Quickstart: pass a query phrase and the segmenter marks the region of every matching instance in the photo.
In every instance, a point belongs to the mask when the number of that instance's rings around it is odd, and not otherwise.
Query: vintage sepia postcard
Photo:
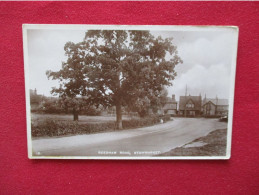
[[[236,62],[238,38],[238,28],[234,26],[171,26],[149,25],[70,25],[24,24],[23,29],[26,99],[27,121],[28,155],[30,159],[230,159]]]

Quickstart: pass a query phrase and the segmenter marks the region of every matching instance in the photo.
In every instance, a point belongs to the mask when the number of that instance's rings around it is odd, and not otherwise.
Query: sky
[[[217,97],[226,99],[229,97],[230,81],[231,65],[236,46],[236,41],[232,31],[220,30],[216,31],[149,31],[155,36],[162,36],[162,38],[173,37],[173,44],[177,46],[178,53],[183,61],[183,63],[176,66],[177,77],[172,82],[173,86],[168,88],[168,96],[175,94],[177,102],[179,100],[179,96],[184,96],[187,87],[187,95],[202,95],[202,97],[213,98]],[[47,70],[57,71],[61,69],[62,61],[66,60],[64,53],[64,46],[66,42],[71,41],[76,43],[82,41],[86,31],[78,30],[70,30],[30,29],[28,32],[28,54],[30,89],[37,89],[38,94],[42,94],[46,96],[51,96],[50,92],[52,87],[59,86],[58,81],[48,80],[46,73]]]

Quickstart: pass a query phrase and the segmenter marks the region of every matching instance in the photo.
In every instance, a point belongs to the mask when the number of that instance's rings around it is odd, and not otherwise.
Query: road
[[[227,123],[219,122],[218,119],[192,118],[174,118],[173,120],[163,124],[159,124],[149,127],[112,132],[84,135],[69,136],[65,137],[36,139],[32,141],[33,155],[36,156],[102,156],[151,156],[166,152],[190,142],[200,137],[205,136],[213,130],[227,128]]]

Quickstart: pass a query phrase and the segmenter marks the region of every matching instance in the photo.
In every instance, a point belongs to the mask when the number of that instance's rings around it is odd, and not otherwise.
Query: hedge
[[[73,135],[84,134],[90,134],[100,132],[110,131],[115,130],[115,122],[95,123],[84,123],[82,124],[78,122],[74,121],[59,121],[49,118],[45,118],[47,119],[41,120],[37,119],[37,120],[32,121],[31,128],[32,137],[42,137],[46,136],[50,137],[57,136]],[[154,125],[155,124],[161,122],[161,119],[163,119],[163,122],[170,120],[170,116],[164,115],[164,116],[157,117],[159,116],[154,116],[146,118],[140,119],[136,119],[126,120],[122,122],[123,128],[126,129],[135,128]]]
[[[47,118],[41,121],[33,122],[32,121],[31,128],[32,137],[50,136],[48,137],[57,136],[72,135],[79,134],[90,134],[109,130],[114,129],[114,122],[98,123],[94,124],[90,123],[86,124],[81,124],[75,121],[57,121],[50,118]]]

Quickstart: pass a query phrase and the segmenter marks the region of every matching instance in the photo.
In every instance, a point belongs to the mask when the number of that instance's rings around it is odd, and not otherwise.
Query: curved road
[[[102,133],[87,135],[80,135],[55,138],[48,138],[36,139],[32,141],[33,156],[56,156],[89,156],[93,157],[96,156],[100,157],[113,156],[113,157],[120,156],[151,156],[166,152],[190,142],[200,137],[205,136],[212,131],[218,129],[223,129],[227,128],[227,123],[219,122],[218,119],[192,118],[174,118],[174,120],[166,123],[143,128],[133,129],[114,132]]]

